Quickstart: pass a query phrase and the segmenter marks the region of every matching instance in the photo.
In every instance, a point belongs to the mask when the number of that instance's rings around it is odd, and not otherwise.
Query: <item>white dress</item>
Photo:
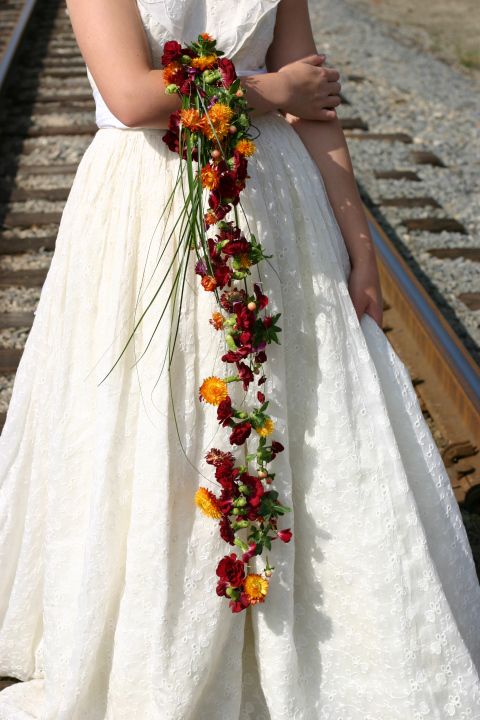
[[[276,426],[274,435],[286,448],[275,460],[276,486],[284,503],[294,508],[284,523],[294,531],[291,543],[273,543],[269,561],[276,567],[266,601],[235,615],[215,591],[217,561],[233,548],[220,538],[217,523],[201,514],[193,501],[195,490],[211,475],[203,455],[213,444],[226,449],[224,429],[218,427],[215,410],[198,401],[198,388],[205,376],[224,372],[219,335],[209,323],[213,298],[200,287],[192,256],[170,381],[179,433],[187,458],[179,443],[164,360],[170,330],[168,313],[139,363],[172,283],[167,285],[137,331],[135,341],[103,384],[131,329],[139,289],[148,287],[137,307],[137,320],[174,253],[170,246],[152,283],[146,285],[169,220],[157,222],[174,182],[179,161],[162,140],[163,130],[122,128],[96,92],[99,129],[81,160],[61,221],[56,248],[18,371],[0,446],[0,674],[24,680],[0,693],[0,720],[476,720],[480,719],[480,590],[463,522],[444,465],[422,414],[406,368],[375,321],[365,313],[359,323],[347,289],[349,258],[319,171],[293,128],[275,111],[254,120],[260,132],[242,199],[247,219],[272,258],[263,275],[273,311],[281,312],[281,345],[269,345],[266,391]],[[137,0],[157,68],[164,40],[190,41],[208,31],[241,72],[262,71],[279,0]]]

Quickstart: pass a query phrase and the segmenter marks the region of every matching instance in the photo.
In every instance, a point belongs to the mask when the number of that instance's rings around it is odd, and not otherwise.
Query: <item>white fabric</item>
[[[236,616],[215,592],[217,561],[232,548],[219,538],[217,524],[199,513],[192,499],[197,488],[213,477],[203,455],[211,446],[227,447],[213,409],[198,401],[198,387],[206,375],[223,372],[221,339],[208,322],[215,304],[194,275],[194,256],[190,256],[180,326],[170,377],[178,430],[188,461],[178,443],[165,358],[172,325],[169,312],[146,348],[173,281],[173,273],[136,331],[135,353],[131,344],[106,381],[100,382],[116,361],[133,326],[137,295],[142,291],[135,318],[139,318],[172,260],[178,236],[172,236],[151,283],[147,283],[183,202],[177,187],[171,217],[158,220],[175,181],[179,160],[163,143],[161,130],[100,129],[83,156],[62,216],[56,247],[19,368],[0,445],[0,673],[25,680],[0,692],[0,720],[478,720],[480,716],[480,589],[461,516],[435,442],[424,419],[407,370],[374,320],[366,313],[358,322],[348,291],[349,256],[326,195],[322,177],[295,131],[278,112],[257,117],[257,153],[251,158],[240,223],[256,231],[271,259],[261,272],[274,311],[281,312],[281,344],[269,346],[266,390],[277,425],[274,435],[286,448],[275,460],[276,484],[285,503],[294,508],[282,526],[294,529],[291,543],[274,543],[268,559],[276,567],[266,602]],[[232,3],[209,2],[211,31],[222,34]],[[235,2],[236,20],[256,5],[274,12],[274,2]],[[266,51],[267,34],[248,38],[252,57]]]

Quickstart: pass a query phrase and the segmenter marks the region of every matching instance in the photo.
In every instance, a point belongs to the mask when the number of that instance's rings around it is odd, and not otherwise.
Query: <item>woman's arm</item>
[[[319,122],[299,113],[288,111],[285,116],[300,137],[321,172],[328,197],[346,245],[352,266],[349,283],[350,294],[358,316],[367,310],[381,327],[382,318],[382,301],[379,277],[374,246],[354,175],[351,159],[340,121],[336,116],[327,122]],[[269,50],[269,61],[279,74],[290,72],[296,57],[316,52],[308,7],[308,0],[284,0],[280,3],[274,42]]]

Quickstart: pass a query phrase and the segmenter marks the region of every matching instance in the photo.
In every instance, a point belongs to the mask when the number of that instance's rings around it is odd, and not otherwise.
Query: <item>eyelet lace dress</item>
[[[194,503],[194,493],[210,474],[203,455],[211,446],[226,447],[214,413],[198,400],[198,388],[205,376],[223,373],[221,340],[210,323],[213,301],[196,280],[193,253],[182,305],[178,337],[170,374],[164,364],[173,323],[168,312],[147,348],[161,310],[172,288],[173,272],[135,333],[135,339],[106,378],[171,261],[175,270],[175,232],[157,268],[158,255],[184,201],[177,187],[171,216],[159,217],[174,186],[180,160],[162,142],[162,129],[126,128],[108,109],[89,74],[97,105],[98,131],[81,159],[61,220],[55,250],[18,370],[0,445],[0,674],[23,680],[0,693],[0,720],[448,720],[480,720],[480,588],[461,515],[439,452],[420,409],[408,371],[371,315],[357,317],[348,292],[349,256],[318,169],[296,132],[276,110],[255,118],[257,153],[251,158],[240,223],[249,223],[272,258],[262,274],[273,312],[281,312],[281,344],[269,346],[267,389],[276,437],[286,448],[276,459],[276,487],[288,507],[292,542],[274,543],[268,560],[276,567],[266,602],[235,615],[215,592],[217,560],[232,550]],[[166,40],[193,41],[201,31],[210,33],[243,75],[265,71],[265,55],[272,40],[278,0],[136,0],[156,68]]]

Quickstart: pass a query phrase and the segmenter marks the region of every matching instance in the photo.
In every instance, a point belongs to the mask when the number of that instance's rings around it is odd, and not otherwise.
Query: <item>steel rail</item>
[[[19,16],[15,27],[12,33],[0,60],[0,94],[2,93],[11,68],[22,39],[38,0],[25,0],[24,4]]]

